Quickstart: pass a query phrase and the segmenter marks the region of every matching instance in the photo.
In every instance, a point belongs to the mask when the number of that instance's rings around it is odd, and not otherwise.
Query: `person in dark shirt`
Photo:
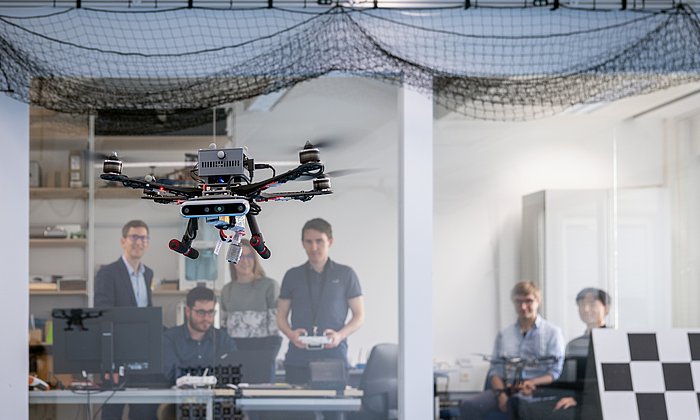
[[[202,367],[213,367],[219,365],[227,365],[226,360],[229,354],[236,351],[236,345],[233,339],[223,330],[213,327],[215,312],[216,299],[213,291],[205,287],[196,287],[188,292],[186,299],[185,316],[185,324],[171,328],[164,332],[163,339],[163,356],[164,372],[168,380],[174,384],[179,374],[179,368]]]
[[[288,270],[283,279],[277,306],[277,323],[279,328],[289,339],[289,345],[285,360],[286,381],[290,383],[299,384],[308,384],[310,377],[310,362],[331,359],[340,360],[347,368],[347,337],[359,329],[364,321],[364,306],[362,293],[357,275],[352,268],[333,261],[329,258],[329,250],[333,243],[332,226],[324,219],[316,218],[307,222],[302,229],[302,244],[309,260],[302,265]],[[325,336],[330,341],[321,349],[309,349],[299,338],[306,335]],[[349,310],[352,318],[346,322]]]

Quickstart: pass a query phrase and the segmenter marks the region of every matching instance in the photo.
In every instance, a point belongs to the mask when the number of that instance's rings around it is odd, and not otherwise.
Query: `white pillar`
[[[29,267],[29,125],[28,121],[29,109],[26,105],[0,93],[0,146],[2,150],[0,161],[0,179],[2,183],[2,198],[0,206],[0,220],[2,224],[2,244],[0,255],[0,266],[3,270],[2,281],[3,314],[0,318],[0,330],[5,338],[0,349],[0,364],[3,368],[0,377],[0,407],[2,407],[2,418],[11,419],[28,419],[28,398],[27,389],[28,361],[28,333],[29,295],[28,291]]]
[[[399,95],[400,142],[399,147],[399,319],[399,417],[403,420],[424,420],[433,418],[432,321],[432,255],[433,211],[433,98],[404,86]]]

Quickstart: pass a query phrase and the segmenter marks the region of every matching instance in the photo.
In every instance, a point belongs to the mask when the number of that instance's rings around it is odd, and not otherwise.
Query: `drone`
[[[103,315],[104,311],[91,309],[90,310],[78,309],[54,309],[52,312],[52,317],[58,319],[66,319],[66,324],[65,331],[72,331],[74,326],[75,327],[82,331],[87,331],[87,327],[82,322],[87,319],[98,318]]]
[[[319,195],[332,194],[330,178],[324,172],[324,166],[320,159],[319,149],[308,140],[299,154],[299,166],[278,175],[272,165],[255,162],[244,147],[218,148],[213,142],[208,148],[198,150],[198,162],[191,172],[197,186],[179,186],[158,182],[153,175],[148,175],[142,179],[129,177],[122,174],[122,162],[115,152],[104,160],[101,179],[120,183],[126,187],[143,190],[143,198],[162,204],[173,204],[179,206],[181,216],[188,220],[182,240],[172,239],[169,243],[170,249],[192,259],[197,259],[200,253],[192,247],[192,242],[196,237],[200,219],[219,230],[219,240],[213,252],[218,255],[223,244],[229,244],[226,258],[229,263],[238,263],[242,252],[241,241],[245,233],[245,221],[250,231],[250,245],[264,260],[272,256],[255,219],[261,210],[259,202],[297,200],[305,202]],[[268,193],[268,189],[298,179],[312,180],[313,186],[311,190]],[[255,170],[266,169],[273,171],[271,177],[257,182],[253,179]]]

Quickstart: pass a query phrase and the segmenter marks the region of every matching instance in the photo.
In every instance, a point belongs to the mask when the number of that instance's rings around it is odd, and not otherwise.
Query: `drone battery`
[[[241,177],[248,181],[251,181],[244,166],[246,157],[243,148],[229,148],[227,149],[200,149],[198,155],[199,161],[198,175],[202,177],[219,176],[232,176]]]

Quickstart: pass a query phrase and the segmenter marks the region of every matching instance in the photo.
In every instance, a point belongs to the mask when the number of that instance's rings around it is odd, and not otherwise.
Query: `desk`
[[[264,395],[256,394],[255,389],[243,389],[243,396],[236,399],[236,406],[243,411],[313,411],[317,413],[317,418],[322,411],[339,412],[342,419],[346,411],[359,411],[361,407],[361,391],[350,389],[342,396],[334,396],[328,391],[281,389],[264,389]],[[215,398],[233,398],[235,394],[234,390],[218,389],[214,390],[208,389],[187,390],[173,389],[146,390],[141,389],[127,389],[119,391],[104,391],[100,392],[92,391],[89,396],[90,403],[101,404],[123,404],[127,403],[140,404],[156,404],[161,403],[184,404],[206,404],[207,420],[213,420],[213,403]],[[86,404],[88,400],[87,391],[52,390],[50,391],[29,391],[29,404]]]
[[[209,390],[148,389],[126,389],[117,391],[89,391],[82,391],[62,390],[40,391],[29,391],[29,404],[88,404],[113,404],[126,404],[130,403],[137,404],[206,404],[207,420],[213,420],[213,400],[215,396],[215,390]]]

